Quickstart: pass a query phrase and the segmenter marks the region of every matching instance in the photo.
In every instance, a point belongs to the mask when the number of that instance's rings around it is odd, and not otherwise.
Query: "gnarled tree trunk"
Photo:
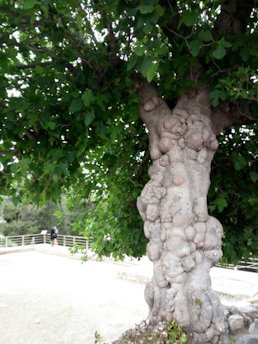
[[[175,319],[188,335],[188,342],[193,344],[222,343],[228,343],[224,308],[221,304],[218,296],[211,288],[211,284],[209,272],[211,267],[217,263],[222,255],[221,242],[223,231],[221,224],[217,219],[208,215],[207,206],[207,195],[210,182],[210,165],[218,145],[215,134],[207,89],[200,89],[197,93],[189,95],[182,95],[172,112],[167,105],[150,85],[146,85],[138,92],[143,101],[140,111],[140,115],[148,130],[150,145],[150,154],[153,162],[149,170],[150,181],[146,184],[137,202],[138,209],[144,221],[144,232],[149,241],[147,252],[149,258],[153,263],[153,277],[151,282],[146,285],[145,298],[149,306],[149,320],[154,326],[161,320],[167,321]]]

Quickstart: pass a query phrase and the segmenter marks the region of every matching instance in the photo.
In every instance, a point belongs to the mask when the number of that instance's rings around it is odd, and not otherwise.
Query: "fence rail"
[[[224,264],[222,265],[218,264],[218,266],[223,268],[239,270],[243,271],[256,272],[258,273],[258,257],[250,257],[246,260],[243,260],[239,261],[236,265],[230,264]]]
[[[33,234],[29,235],[6,236],[0,236],[0,247],[9,247],[26,246],[31,245],[33,246],[39,244],[50,244],[50,238],[49,234]],[[68,247],[72,247],[76,245],[83,249],[88,250],[91,248],[91,240],[84,237],[78,236],[62,235],[58,235],[58,245]],[[254,272],[258,272],[258,257],[249,257],[248,261],[240,260],[236,266],[230,264],[226,265],[222,265],[218,264],[219,267]]]
[[[3,247],[11,247],[24,246],[42,244],[48,244],[50,243],[50,239],[49,234],[33,234],[29,235],[6,236],[0,236],[0,248]],[[58,244],[67,247],[71,247],[75,245],[77,245],[87,250],[90,249],[91,244],[90,240],[84,237],[78,236],[62,235],[58,235]]]

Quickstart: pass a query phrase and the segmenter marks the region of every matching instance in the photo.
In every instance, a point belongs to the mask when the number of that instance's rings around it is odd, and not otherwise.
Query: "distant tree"
[[[6,198],[3,204],[3,218],[5,222],[0,223],[0,231],[3,235],[8,236],[14,235],[37,234],[39,233],[39,225],[37,221],[37,209],[35,205],[30,204],[26,203],[20,204],[19,206],[15,206],[11,201]]]
[[[40,207],[25,200],[17,204],[13,203],[10,198],[5,197],[2,203],[2,216],[4,221],[0,225],[0,233],[1,233],[7,236],[15,235],[38,234],[43,230],[49,230],[55,225],[57,225],[61,234],[66,235],[74,235],[78,233],[73,228],[73,223],[80,213],[85,212],[85,208],[82,209],[78,207],[76,210],[69,210],[67,206],[67,202],[65,197],[62,197],[62,202],[57,204],[51,201],[46,202],[45,205]]]

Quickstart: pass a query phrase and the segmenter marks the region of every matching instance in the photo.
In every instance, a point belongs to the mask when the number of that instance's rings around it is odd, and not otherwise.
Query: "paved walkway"
[[[116,277],[120,265],[93,261],[88,261],[83,265],[79,260],[41,253],[36,251],[14,253],[0,255],[0,344],[94,344],[94,334],[96,330],[103,336],[103,342],[111,343],[126,330],[147,317],[147,307],[143,297],[144,285],[139,283],[125,281]]]
[[[36,250],[19,252],[0,255],[0,344],[94,344],[94,334],[97,330],[103,338],[102,343],[110,343],[117,338],[126,330],[147,317],[148,311],[143,295],[144,291],[144,283],[150,279],[152,274],[152,265],[145,257],[140,261],[128,259],[124,262],[115,263],[108,261],[103,262],[89,261],[82,264],[78,256],[73,257],[79,259],[70,259],[68,251],[65,247],[51,247],[47,245],[36,245]],[[217,268],[213,268],[211,272],[213,288],[221,294],[223,303],[229,303],[238,299],[258,299],[258,274]]]

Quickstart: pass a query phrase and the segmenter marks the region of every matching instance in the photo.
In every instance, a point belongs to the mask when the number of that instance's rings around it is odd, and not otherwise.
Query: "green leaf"
[[[148,14],[153,12],[154,10],[154,6],[152,5],[139,5],[138,10],[139,8],[140,13],[144,14]]]
[[[138,56],[143,56],[144,53],[146,48],[144,47],[146,46],[139,46],[134,48],[134,53]]]
[[[220,90],[214,89],[216,90],[211,91],[210,95],[210,99],[213,107],[214,105],[214,107],[218,106],[219,102],[219,100],[225,101],[227,97],[227,95],[225,91],[221,90]]]
[[[247,162],[245,158],[241,155],[236,153],[233,153],[232,156],[233,161],[235,170],[238,171],[239,171],[246,167],[247,166]]]
[[[164,9],[160,4],[156,4],[155,6],[155,10],[156,12],[160,17],[164,15],[165,10]]]
[[[224,48],[228,48],[233,46],[232,45],[230,42],[226,41],[223,39],[221,40],[221,44]]]
[[[155,76],[157,72],[158,68],[158,64],[159,63],[155,62],[151,64],[148,68],[146,74],[148,83],[149,82],[151,82]]]
[[[258,173],[254,171],[251,171],[249,174],[251,180],[252,180],[255,184],[258,179]]]
[[[245,47],[242,47],[240,51],[240,55],[243,61],[246,62],[247,62],[250,56],[249,48],[247,46],[243,46]]]
[[[150,67],[151,69],[152,64],[152,60],[149,56],[145,56],[141,67],[140,70],[144,77],[148,76],[147,75],[147,72]]]
[[[216,90],[214,90],[210,93],[210,97],[213,108],[214,107],[218,106],[219,102],[219,91],[215,89]]]
[[[85,91],[81,98],[85,107],[89,107],[91,104],[95,99],[95,98],[91,89],[89,89]]]
[[[49,121],[49,122],[46,123],[46,126],[50,128],[52,130],[56,127],[56,123],[54,122]]]
[[[213,39],[212,35],[210,31],[202,31],[200,32],[199,32],[198,36],[202,41],[207,42],[212,40]]]
[[[54,182],[58,182],[59,178],[60,177],[56,174],[52,174],[52,179]]]
[[[40,75],[42,75],[44,72],[44,68],[41,66],[36,66],[35,68],[35,72]]]
[[[221,196],[216,200],[216,204],[219,212],[221,212],[225,209],[223,208],[226,208],[228,204],[226,199],[224,195]]]
[[[49,163],[44,165],[43,172],[46,174],[52,174],[56,168],[56,164],[50,163],[49,161]]]
[[[102,121],[99,121],[93,124],[97,125],[96,126],[96,134],[100,137],[105,139],[106,137],[106,132],[107,132],[106,128],[103,123]]]
[[[71,114],[72,113],[79,111],[82,107],[83,104],[80,98],[74,98],[71,103],[68,110]]]
[[[218,42],[216,47],[214,51],[212,52],[212,56],[217,59],[222,59],[226,54],[226,49],[224,48],[228,48],[232,46],[233,45],[229,42],[222,39],[222,40]]]
[[[186,26],[190,27],[194,25],[198,20],[198,12],[196,11],[183,11],[181,15],[182,21]]]
[[[38,2],[38,0],[26,0],[24,3],[24,9],[30,9],[34,7]]]
[[[136,64],[137,62],[137,56],[136,54],[132,54],[129,59],[127,66],[127,71],[131,70]]]
[[[226,92],[222,91],[219,91],[219,98],[223,101],[225,101],[227,97],[227,96]]]
[[[200,305],[202,305],[202,301],[198,298],[195,299],[195,304]]]
[[[226,51],[224,47],[220,45],[212,52],[212,56],[217,59],[221,59],[226,55]]]
[[[153,25],[151,21],[150,20],[146,20],[143,28],[143,32],[147,35],[151,33],[153,28]]]
[[[95,117],[94,111],[92,111],[94,110],[90,111],[86,113],[85,112],[84,118],[84,122],[86,126],[89,126],[93,121]]]
[[[191,53],[194,57],[197,57],[199,53],[202,43],[200,40],[197,39],[192,41],[189,44],[189,49]]]

